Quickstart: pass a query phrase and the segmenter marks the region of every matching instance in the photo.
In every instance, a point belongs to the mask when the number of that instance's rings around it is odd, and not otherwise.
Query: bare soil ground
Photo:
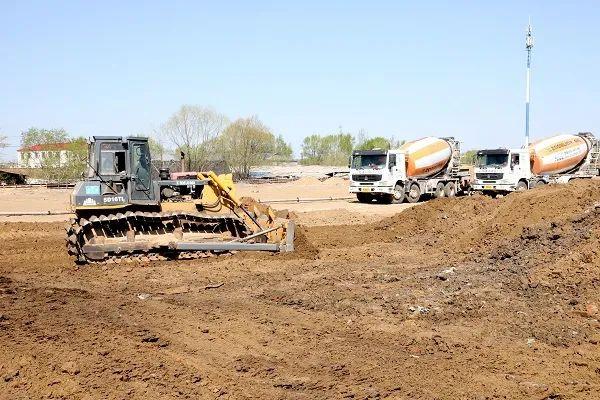
[[[346,198],[351,197],[348,191],[349,181],[336,177],[321,181],[314,177],[304,177],[298,180],[286,183],[266,184],[254,184],[240,183],[236,184],[238,195],[250,197],[260,201],[279,200],[290,200],[286,202],[278,202],[272,205],[279,209],[287,209],[295,212],[300,223],[314,225],[326,224],[333,220],[339,223],[349,223],[368,222],[393,215],[411,206],[407,204],[388,205],[366,204],[358,203],[355,198],[336,201],[297,202],[297,199],[336,198]],[[70,212],[69,197],[72,189],[48,189],[40,187],[28,188],[16,188],[0,187],[0,212]],[[0,221],[11,222],[17,221],[40,222],[66,221],[71,217],[67,215],[23,216],[0,216]]]
[[[327,217],[328,210],[305,210],[296,244],[297,252],[283,255],[243,254],[190,261],[81,267],[77,270],[64,251],[63,222],[0,222],[0,398],[129,399],[209,398],[314,399],[336,398],[445,399],[597,399],[600,392],[600,181],[589,181],[541,188],[493,200],[482,196],[434,200],[398,213],[393,207],[371,205],[372,215],[355,212],[356,221],[341,213]],[[310,214],[320,223],[309,223]]]

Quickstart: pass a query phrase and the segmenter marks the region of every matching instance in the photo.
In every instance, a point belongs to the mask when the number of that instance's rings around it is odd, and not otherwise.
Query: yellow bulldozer
[[[244,204],[237,197],[231,174],[217,175],[213,172],[173,172],[160,168],[158,180],[152,179],[152,166],[147,138],[136,137],[94,136],[89,143],[88,169],[87,178],[77,183],[71,196],[71,206],[76,216],[67,227],[67,251],[80,263],[116,262],[138,260],[192,259],[239,251],[289,252],[294,250],[294,222],[286,218],[278,218],[271,208]]]

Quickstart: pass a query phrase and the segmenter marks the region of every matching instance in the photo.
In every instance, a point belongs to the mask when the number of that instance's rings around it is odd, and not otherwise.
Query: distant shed
[[[11,185],[26,184],[26,175],[22,169],[14,168],[0,168],[0,185]]]

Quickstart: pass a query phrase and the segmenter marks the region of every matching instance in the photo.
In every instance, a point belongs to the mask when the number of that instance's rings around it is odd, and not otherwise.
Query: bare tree
[[[161,138],[156,139],[153,137],[148,137],[148,142],[151,156],[153,161],[158,161],[163,162],[167,151],[165,147],[163,146]]]
[[[245,178],[249,176],[251,167],[271,162],[276,150],[276,144],[277,140],[268,128],[256,117],[249,118],[240,118],[228,126],[220,137],[221,153],[229,167],[236,177]]]
[[[171,142],[176,148],[176,153],[181,152],[185,153],[187,170],[206,170],[210,165],[214,152],[217,138],[227,124],[228,120],[225,116],[211,108],[198,106],[184,105],[174,114],[169,119],[161,128],[160,130]]]

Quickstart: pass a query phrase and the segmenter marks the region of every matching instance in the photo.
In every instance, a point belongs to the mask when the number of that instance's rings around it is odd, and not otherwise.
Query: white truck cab
[[[532,176],[529,149],[491,149],[478,151],[475,167],[475,179],[473,185],[473,190],[486,192],[493,195],[496,194],[528,189]]]
[[[388,150],[376,149],[374,150],[354,150],[350,159],[350,193],[356,194],[359,201],[364,202],[369,202],[374,199],[383,202],[402,201],[404,197],[404,188],[397,183],[406,181],[406,175],[404,153],[396,150]]]

